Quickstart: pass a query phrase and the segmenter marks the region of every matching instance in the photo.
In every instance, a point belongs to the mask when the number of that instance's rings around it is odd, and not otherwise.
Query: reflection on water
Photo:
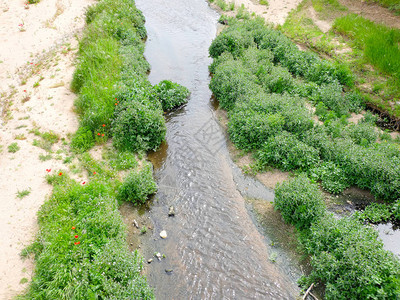
[[[154,224],[153,235],[148,234],[143,251],[146,259],[153,257],[155,252],[166,255],[161,260],[155,259],[148,267],[148,281],[155,289],[156,297],[160,299],[295,299],[298,291],[291,264],[281,264],[270,259],[270,247],[249,216],[242,194],[251,197],[272,200],[274,194],[252,179],[243,176],[230,160],[225,134],[214,116],[215,101],[211,101],[208,66],[211,61],[208,55],[208,48],[216,33],[217,15],[204,0],[139,0],[135,2],[145,15],[148,34],[145,55],[152,67],[149,80],[154,84],[167,78],[184,85],[192,92],[187,105],[168,116],[166,143],[155,153],[148,155],[155,166],[159,190],[153,202],[149,215]],[[168,210],[171,205],[175,207],[176,217],[168,217]],[[168,239],[160,239],[159,232],[166,230]],[[286,259],[282,251],[282,262]]]

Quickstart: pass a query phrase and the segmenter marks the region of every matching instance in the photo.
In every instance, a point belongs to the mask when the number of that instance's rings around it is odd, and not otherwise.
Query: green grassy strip
[[[338,32],[350,38],[354,43],[354,45],[363,50],[365,56],[369,61],[372,64],[384,72],[398,77],[400,73],[400,50],[399,46],[400,38],[400,30],[389,28],[366,19],[356,14],[350,14],[343,17],[336,19],[333,28]]]
[[[222,108],[228,110],[228,134],[238,148],[254,152],[259,167],[271,166],[306,174],[276,188],[276,205],[286,221],[296,226],[302,234],[302,242],[307,253],[311,254],[313,270],[311,276],[302,280],[305,285],[314,281],[326,283],[326,299],[372,299],[381,295],[385,298],[392,299],[399,294],[400,279],[399,262],[390,252],[384,250],[382,242],[377,240],[377,232],[362,225],[354,218],[337,221],[326,213],[321,193],[315,183],[311,183],[309,177],[315,182],[320,182],[325,189],[332,193],[340,193],[344,188],[355,184],[363,188],[368,188],[377,196],[393,201],[400,198],[400,156],[399,145],[386,137],[387,142],[377,143],[377,136],[374,130],[374,117],[368,113],[360,124],[349,124],[346,118],[352,110],[360,109],[360,95],[347,92],[343,97],[343,87],[338,80],[346,81],[348,74],[334,65],[320,60],[310,53],[299,51],[296,46],[280,33],[264,25],[262,20],[235,22],[229,19],[230,25],[213,41],[209,51],[214,60],[210,68],[213,75],[210,85]],[[325,122],[321,125],[315,124],[305,102],[305,98],[317,105],[317,113]]]
[[[153,299],[153,295],[144,278],[141,274],[142,260],[136,251],[132,254],[128,249],[125,238],[125,227],[119,212],[116,197],[120,182],[105,175],[107,171],[86,156],[86,160],[97,172],[92,174],[89,182],[84,184],[76,182],[63,172],[48,176],[47,180],[55,186],[51,197],[42,207],[38,215],[38,220],[40,228],[36,242],[26,249],[24,254],[34,253],[36,260],[35,273],[27,293],[20,299]]]
[[[36,241],[24,251],[23,255],[35,254],[36,266],[31,285],[22,299],[153,299],[154,295],[141,274],[142,259],[137,252],[131,253],[126,244],[125,227],[118,209],[118,201],[131,201],[137,204],[145,202],[157,189],[152,172],[152,165],[145,163],[138,171],[136,157],[131,151],[141,151],[158,147],[165,135],[165,124],[161,103],[146,76],[149,66],[143,57],[145,30],[143,17],[130,0],[105,0],[89,8],[86,15],[88,25],[80,42],[79,61],[71,86],[80,94],[75,106],[81,118],[81,126],[73,138],[71,146],[78,152],[84,152],[93,146],[95,142],[104,143],[112,134],[115,140],[122,140],[122,145],[114,142],[122,151],[109,150],[105,155],[106,161],[98,162],[85,153],[79,155],[80,163],[89,175],[89,181],[78,183],[62,171],[48,176],[48,180],[54,187],[52,196],[45,202],[39,213],[39,231]],[[120,181],[119,170],[131,170],[124,183]],[[136,148],[124,141],[124,137],[129,137],[134,145],[139,144]],[[135,115],[130,113],[130,107],[139,107]]]

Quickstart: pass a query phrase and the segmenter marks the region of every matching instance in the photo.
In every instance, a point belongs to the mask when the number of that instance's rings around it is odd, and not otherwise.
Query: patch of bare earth
[[[68,157],[67,135],[74,132],[78,125],[77,116],[72,112],[75,95],[68,89],[72,78],[77,42],[75,37],[84,27],[84,12],[86,7],[95,2],[91,0],[46,0],[34,5],[25,6],[24,1],[2,1],[0,3],[0,92],[1,96],[0,103],[1,120],[0,131],[0,143],[2,150],[0,154],[0,231],[3,241],[0,245],[0,299],[11,299],[26,288],[23,278],[30,279],[33,271],[33,262],[29,260],[21,260],[20,255],[21,250],[32,242],[38,229],[36,214],[45,199],[51,192],[51,186],[46,183],[45,177],[49,170],[54,171],[68,168],[63,162]],[[59,136],[59,140],[52,147],[50,153],[39,147],[33,145],[35,139],[40,141],[41,137],[35,135],[30,131],[35,128],[42,133],[52,131]],[[8,146],[16,141],[20,149],[14,153],[8,152]],[[30,192],[26,197],[18,198],[17,193],[25,190]]]
[[[265,19],[269,23],[277,25],[283,25],[286,18],[291,10],[297,7],[301,0],[268,0],[269,5],[268,6],[260,4],[258,0],[234,0],[232,1],[226,1],[229,3],[234,2],[236,9],[242,5],[250,12]],[[233,16],[237,13],[235,12],[227,12],[226,15]],[[212,2],[212,7],[218,10],[218,6]]]
[[[381,23],[387,26],[400,29],[400,16],[396,16],[392,11],[375,3],[367,3],[361,0],[339,0],[340,3],[348,8],[350,13],[356,13],[364,17],[364,18],[368,19],[377,23]]]

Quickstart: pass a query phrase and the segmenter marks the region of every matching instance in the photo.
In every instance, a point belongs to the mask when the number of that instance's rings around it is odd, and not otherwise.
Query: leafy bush
[[[187,99],[190,93],[188,89],[185,87],[176,83],[166,80],[161,81],[161,82],[154,86],[155,93],[156,93],[158,98],[162,105],[163,111],[167,111],[180,106],[187,103]]]
[[[282,115],[278,113],[265,113],[249,110],[239,110],[229,114],[228,132],[231,139],[237,146],[238,148],[247,150],[260,148],[264,142],[268,140],[268,138],[282,131],[284,122]]]
[[[236,101],[246,96],[255,95],[263,89],[255,83],[256,79],[247,68],[246,69],[240,61],[231,60],[220,64],[210,82],[210,88],[217,98],[222,108],[228,110],[234,107]]]
[[[282,216],[285,221],[296,226],[298,228],[305,229],[309,227],[312,223],[317,222],[324,216],[325,210],[324,200],[321,192],[316,184],[312,184],[306,176],[299,176],[291,180],[278,185],[275,190],[275,198],[274,202],[275,208],[280,210]]]
[[[279,66],[275,66],[277,67],[272,67],[269,73],[262,72],[258,72],[257,74],[261,84],[266,88],[267,92],[274,93],[282,93],[286,91],[290,91],[294,85],[294,81],[291,75],[287,69]]]
[[[144,151],[157,149],[161,143],[165,138],[166,130],[165,121],[161,110],[155,110],[148,104],[135,101],[124,101],[118,105],[115,111],[115,118],[112,123],[113,144],[118,149],[132,151]]]
[[[319,166],[310,170],[310,177],[315,180],[321,182],[323,188],[330,193],[334,194],[338,194],[351,185],[347,180],[345,172],[333,163],[328,161],[329,162],[324,162]]]
[[[370,145],[373,143],[375,143],[378,137],[378,134],[374,125],[364,122],[365,123],[361,122],[357,124],[351,124],[344,129],[343,136],[347,136],[353,140],[356,144],[361,145]]]
[[[126,178],[124,182],[119,189],[118,196],[120,200],[133,202],[135,204],[141,204],[145,203],[149,195],[154,194],[157,190],[157,186],[153,178],[153,172],[151,164],[145,164],[140,171],[132,171]]]
[[[378,237],[377,231],[370,227],[361,225],[358,221],[350,218],[344,218],[337,220],[332,216],[326,216],[311,225],[309,232],[303,232],[302,243],[308,253],[312,255],[311,262],[313,269],[307,283],[316,282],[322,282],[326,284],[325,299],[376,299],[381,297],[387,299],[396,299],[400,292],[400,263],[391,252],[384,250],[382,241]]]
[[[356,211],[353,215],[354,218],[364,221],[368,221],[372,223],[376,223],[385,222],[389,220],[391,218],[392,214],[391,207],[385,204],[379,203],[372,203],[365,207],[364,211],[360,212],[361,211]]]
[[[231,53],[235,57],[240,56],[244,51],[246,49],[251,46],[255,45],[253,40],[251,36],[247,35],[245,31],[238,29],[240,30],[225,30],[216,37],[211,44],[209,48],[209,53],[212,58],[215,58],[221,55],[222,53],[227,52]]]
[[[293,134],[284,131],[279,134],[271,137],[265,142],[260,151],[257,152],[256,156],[259,163],[263,166],[272,165],[284,170],[291,170],[296,169],[307,170],[319,162],[319,151],[316,149],[298,140]]]

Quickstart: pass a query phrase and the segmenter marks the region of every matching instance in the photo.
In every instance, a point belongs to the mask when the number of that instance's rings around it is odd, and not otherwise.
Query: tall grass
[[[364,50],[364,55],[367,60],[383,72],[396,76],[400,76],[400,49],[399,45],[400,41],[400,30],[386,27],[386,26],[377,24],[356,14],[349,14],[349,15],[336,19],[333,27],[338,32],[350,38],[358,48]]]

